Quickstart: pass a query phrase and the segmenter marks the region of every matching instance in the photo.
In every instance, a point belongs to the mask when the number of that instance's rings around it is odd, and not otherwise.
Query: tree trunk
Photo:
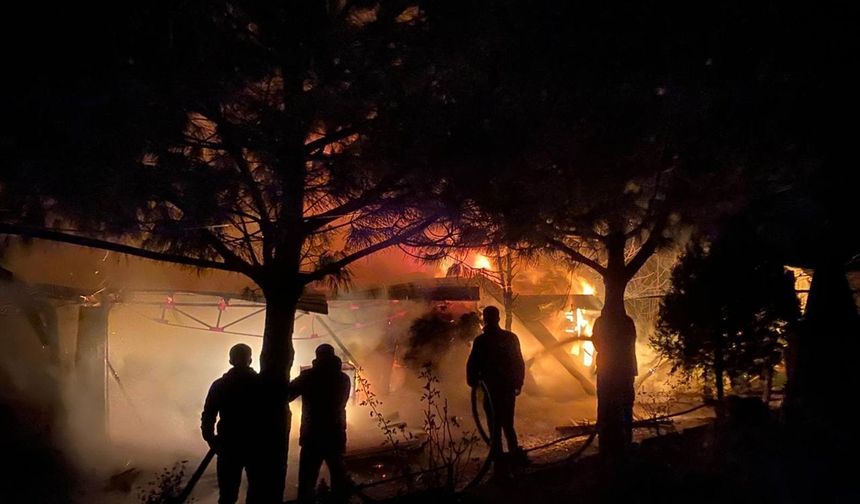
[[[718,403],[722,404],[724,399],[724,376],[721,352],[717,352],[715,359],[715,370],[714,370],[716,394]]]
[[[263,473],[261,480],[261,502],[265,504],[283,503],[287,469],[291,413],[285,398],[285,388],[289,381],[294,355],[292,340],[296,310],[299,296],[291,286],[287,285],[281,288],[263,288],[266,301],[266,315],[262,350],[260,360],[261,375],[266,389],[264,399],[264,414],[261,427],[262,437],[261,449]]]
[[[514,297],[512,287],[513,266],[510,251],[507,255],[503,256],[497,250],[497,261],[499,268],[499,272],[503,294],[503,300],[505,315],[504,329],[508,331],[512,331],[513,315],[513,307]]]
[[[509,291],[504,292],[505,326],[505,330],[510,331],[512,330],[513,314],[513,294]]]
[[[835,405],[854,395],[860,386],[860,376],[855,369],[857,356],[860,352],[860,321],[842,261],[829,259],[818,264],[814,272],[805,314],[797,335],[795,367],[791,374],[784,405],[788,418],[795,423],[811,422],[824,428],[850,431],[851,416],[843,414]]]
[[[633,403],[635,398],[634,383],[636,373],[635,352],[635,327],[631,319],[627,316],[624,304],[624,294],[629,278],[624,267],[624,239],[607,242],[608,264],[606,272],[603,276],[605,295],[603,311],[594,326],[593,337],[597,352],[598,402],[598,428],[601,457],[610,464],[623,459],[632,440]]]
[[[765,373],[765,385],[762,398],[763,402],[769,407],[772,395],[773,380],[774,370],[772,366],[769,366]]]
[[[714,348],[714,375],[716,395],[716,403],[715,412],[718,419],[723,418],[724,414],[724,369],[725,371],[724,358],[721,343],[720,341],[721,335],[717,335],[718,340],[717,341]]]
[[[712,390],[710,384],[711,377],[709,369],[704,369],[702,373],[703,391],[703,401],[708,402],[714,399]]]

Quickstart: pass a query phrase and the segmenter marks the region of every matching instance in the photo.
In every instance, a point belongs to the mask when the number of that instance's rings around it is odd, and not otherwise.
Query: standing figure
[[[237,501],[243,470],[247,473],[248,489],[246,500],[247,504],[255,504],[259,501],[257,496],[259,463],[257,452],[259,446],[258,429],[261,382],[259,376],[251,366],[252,358],[252,349],[244,344],[237,344],[230,349],[229,360],[232,368],[220,378],[213,382],[206,398],[201,420],[201,429],[203,438],[217,455],[217,475],[219,490],[219,504],[233,504]],[[216,436],[216,418],[218,420]]]
[[[502,454],[502,432],[507,441],[508,452],[514,455],[515,460],[525,463],[525,454],[519,446],[514,424],[516,396],[520,394],[524,382],[525,366],[517,336],[513,333],[502,329],[499,324],[500,313],[497,307],[489,306],[483,310],[484,331],[474,341],[467,365],[467,383],[472,388],[479,387],[482,381],[486,386],[490,397],[485,397],[484,406],[490,426],[492,442],[491,455],[498,462]]]
[[[299,443],[301,447],[299,466],[299,475],[298,498],[300,502],[313,502],[315,495],[315,489],[322,463],[325,462],[331,475],[331,488],[336,499],[345,500],[348,496],[349,481],[343,461],[346,443],[346,406],[350,393],[350,379],[341,369],[342,361],[334,354],[334,348],[328,344],[322,344],[316,348],[316,357],[311,368],[301,372],[299,376],[290,383],[288,394],[290,401],[298,397],[302,397],[302,413]]]

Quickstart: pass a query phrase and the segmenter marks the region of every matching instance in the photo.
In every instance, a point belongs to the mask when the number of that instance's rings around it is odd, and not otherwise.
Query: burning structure
[[[66,402],[71,405],[68,417],[69,430],[90,432],[86,438],[72,435],[77,452],[92,464],[92,453],[103,453],[112,472],[121,467],[163,465],[180,458],[197,458],[207,449],[198,434],[200,409],[208,384],[227,368],[227,349],[237,342],[247,343],[259,356],[265,313],[263,300],[238,292],[179,289],[104,290],[94,297],[89,290],[54,288],[34,295],[59,315],[53,323],[49,315],[41,316],[42,327],[54,326],[58,359],[67,370]],[[348,292],[304,295],[295,320],[294,346],[296,351],[293,375],[311,362],[314,347],[327,341],[344,357],[350,376],[359,368],[385,402],[386,414],[419,433],[422,423],[417,407],[421,383],[407,361],[416,344],[410,336],[415,322],[427,316],[452,325],[489,304],[508,308],[511,329],[519,336],[528,369],[520,410],[523,432],[552,432],[555,425],[595,417],[595,384],[594,348],[590,340],[592,326],[603,304],[589,280],[564,272],[547,281],[550,269],[543,264],[523,269],[517,280],[501,286],[489,259],[475,255],[475,267],[452,274],[448,271],[425,271],[392,277],[389,283],[370,286],[368,281]],[[478,333],[464,330],[437,350],[437,371],[453,412],[467,413],[468,401],[464,370],[469,340]],[[382,444],[381,435],[356,400],[348,407],[350,451],[359,451]],[[204,479],[198,492],[213,488],[215,482]]]

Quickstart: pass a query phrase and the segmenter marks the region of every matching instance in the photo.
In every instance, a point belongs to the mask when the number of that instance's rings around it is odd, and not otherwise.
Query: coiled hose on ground
[[[494,412],[489,392],[484,382],[480,382],[479,385],[486,398],[488,407],[487,429],[485,429],[480,416],[478,404],[478,387],[472,388],[471,397],[471,405],[473,418],[479,435],[488,447],[492,447],[492,423],[494,419]],[[574,453],[560,461],[541,465],[541,467],[570,462],[578,458],[593,442],[598,434],[596,427],[590,432],[563,436],[552,441],[522,450],[527,453],[547,448],[566,441],[587,436],[586,441]],[[365,489],[440,470],[445,467],[439,467],[397,477],[374,481],[354,486],[352,492],[366,502],[376,501],[362,491]],[[211,461],[215,453],[210,449],[182,492],[171,504],[182,504],[186,501],[194,487]],[[492,463],[492,454],[490,450],[477,475],[459,492],[466,491],[478,485],[486,475]],[[693,412],[708,405],[703,404],[682,411],[649,419],[650,422],[668,419]]]

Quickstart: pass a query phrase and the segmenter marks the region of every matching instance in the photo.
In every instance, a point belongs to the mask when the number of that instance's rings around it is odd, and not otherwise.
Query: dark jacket
[[[217,424],[218,439],[221,444],[242,444],[253,442],[255,433],[258,429],[261,381],[259,376],[253,368],[233,367],[220,378],[214,381],[209,390],[201,417],[201,429],[203,438],[209,443],[215,440],[215,427],[216,418],[220,417]]]
[[[322,360],[314,359],[312,367],[301,372],[299,376],[290,383],[288,393],[290,401],[300,396],[302,397],[302,414],[300,434],[300,445],[315,444],[322,444],[339,449],[344,449],[346,440],[346,406],[350,393],[350,378],[341,371],[342,362],[337,356]]]
[[[504,330],[499,327],[487,327],[474,341],[467,365],[467,382],[470,387],[476,387],[480,381],[484,381],[491,391],[511,391],[522,388],[525,375],[525,367],[518,338],[514,333]]]

